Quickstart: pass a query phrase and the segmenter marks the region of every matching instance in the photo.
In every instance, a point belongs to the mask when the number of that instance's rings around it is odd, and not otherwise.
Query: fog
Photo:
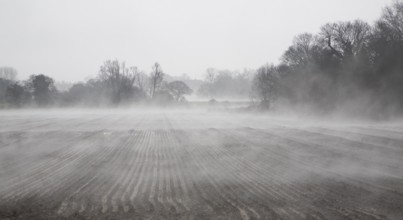
[[[295,1],[286,2],[234,1],[193,3],[177,1],[167,3],[118,1],[116,5],[105,2],[68,3],[39,1],[17,10],[15,2],[0,2],[0,27],[8,27],[0,40],[0,178],[0,219],[239,219],[243,220],[266,219],[323,219],[386,220],[403,219],[403,2],[399,0],[380,6],[380,2],[328,3],[313,0],[302,3]],[[74,36],[74,40],[62,45],[60,40]],[[83,14],[65,16],[79,9]]]
[[[402,214],[399,208],[402,203],[402,165],[403,123],[396,121],[391,122],[339,120],[256,113],[245,113],[228,109],[212,109],[198,106],[193,108],[164,108],[151,107],[120,109],[38,109],[2,111],[0,119],[1,146],[0,151],[0,194],[1,198],[0,215],[9,217],[47,216],[51,218],[58,216],[70,218],[80,215],[102,218],[112,215],[119,218],[141,215],[151,216],[178,215],[194,216],[200,213],[215,218],[232,216],[237,219],[246,219],[269,214],[291,219],[301,215],[323,214],[346,217],[352,214],[326,211],[335,206],[361,212],[364,220],[369,214],[396,219]],[[327,204],[327,200],[336,200],[337,203]]]

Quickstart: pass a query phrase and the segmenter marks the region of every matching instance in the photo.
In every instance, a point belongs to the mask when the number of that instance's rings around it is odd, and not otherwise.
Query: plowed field
[[[0,218],[5,219],[241,219],[245,220],[252,219],[403,219],[403,123],[316,123],[254,115],[214,113],[201,111],[173,111],[97,112],[56,112],[42,113],[35,111],[30,113],[22,112],[0,112]]]

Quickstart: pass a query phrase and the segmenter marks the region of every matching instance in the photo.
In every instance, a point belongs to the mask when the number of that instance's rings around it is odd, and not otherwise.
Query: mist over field
[[[1,112],[0,139],[1,196],[0,211],[2,218],[32,219],[79,218],[130,218],[135,219],[152,218],[175,219],[270,219],[274,218],[293,219],[344,219],[353,216],[358,219],[399,219],[402,215],[401,205],[403,201],[402,175],[403,127],[401,121],[384,122],[345,121],[304,119],[256,114],[210,110],[199,107],[195,109],[115,109],[93,110],[89,109],[8,111]]]
[[[336,2],[314,0],[300,1],[203,1],[190,3],[182,0],[166,1],[24,1],[0,1],[0,43],[0,219],[232,219],[236,219],[395,220],[403,219],[403,4],[402,0],[354,1],[341,0]]]

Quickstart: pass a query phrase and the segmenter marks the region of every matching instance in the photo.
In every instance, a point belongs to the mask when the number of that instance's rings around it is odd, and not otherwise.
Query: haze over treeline
[[[360,20],[341,22],[331,22],[322,26],[320,32],[315,34],[305,33],[296,36],[293,43],[283,54],[281,64],[274,66],[266,65],[258,69],[252,88],[266,107],[276,104],[301,109],[312,110],[316,113],[321,112],[325,113],[337,111],[342,111],[349,114],[364,115],[374,117],[401,114],[403,109],[403,1],[397,1],[384,9],[379,19],[372,25]]]
[[[251,109],[282,111],[292,110],[320,114],[342,112],[352,115],[361,115],[369,117],[383,117],[401,115],[403,111],[403,1],[397,1],[384,9],[378,20],[373,25],[361,20],[329,22],[323,25],[318,33],[303,33],[296,35],[292,44],[284,51],[279,65],[265,64],[255,70],[247,69],[240,71],[221,70],[212,68],[206,70],[205,78],[202,82],[189,79],[179,80],[168,80],[160,64],[155,63],[150,70],[140,70],[135,66],[127,66],[124,61],[114,60],[107,60],[100,68],[97,76],[84,82],[74,84],[67,91],[57,91],[54,80],[45,74],[34,74],[26,81],[16,81],[17,71],[10,67],[0,69],[0,107],[5,108],[71,106],[106,106],[135,105],[139,103],[178,104],[186,103],[186,95],[194,94],[209,99],[224,98],[247,98],[253,101]]]

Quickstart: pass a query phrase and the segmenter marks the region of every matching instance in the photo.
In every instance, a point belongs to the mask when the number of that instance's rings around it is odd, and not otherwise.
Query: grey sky
[[[19,71],[19,79],[25,79],[31,74],[44,73],[58,80],[75,81],[83,80],[98,73],[99,67],[105,60],[116,58],[130,65],[135,65],[148,73],[153,63],[157,60],[167,74],[178,75],[186,73],[193,77],[200,78],[208,67],[231,69],[256,68],[267,62],[277,63],[281,55],[291,43],[294,36],[303,32],[316,33],[324,23],[329,22],[362,19],[371,23],[380,16],[382,7],[390,4],[392,0],[246,0],[202,0],[198,1],[186,0],[103,1],[97,0],[89,1],[35,0],[0,0],[0,66],[13,66]]]

